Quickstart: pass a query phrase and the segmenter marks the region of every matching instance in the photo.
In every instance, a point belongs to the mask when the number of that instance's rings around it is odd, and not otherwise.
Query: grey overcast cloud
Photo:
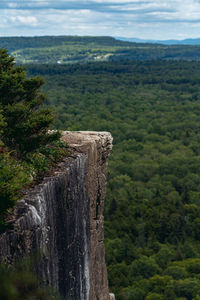
[[[118,1],[120,0],[88,0],[84,1],[72,0],[69,1],[65,0],[45,0],[41,1],[37,0],[32,1],[20,0],[0,0],[0,36],[26,36],[49,35],[106,35],[118,37],[134,37],[146,39],[157,39],[161,40],[170,39],[180,39],[200,37],[200,0],[146,0],[142,1],[136,0],[132,1],[128,0]]]

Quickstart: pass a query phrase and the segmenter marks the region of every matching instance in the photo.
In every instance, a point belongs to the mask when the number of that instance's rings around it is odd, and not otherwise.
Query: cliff
[[[108,288],[106,265],[105,266],[104,233],[104,220],[103,216],[106,182],[106,161],[112,147],[112,138],[110,134],[106,132],[63,132],[63,133],[62,139],[69,143],[71,156],[67,158],[59,165],[59,169],[53,173],[50,177],[44,178],[43,182],[31,190],[28,190],[24,196],[17,204],[12,217],[13,229],[0,236],[0,261],[11,263],[17,258],[31,254],[40,253],[40,257],[36,263],[36,268],[38,276],[42,278],[44,283],[53,287],[64,297],[76,300],[110,300]]]

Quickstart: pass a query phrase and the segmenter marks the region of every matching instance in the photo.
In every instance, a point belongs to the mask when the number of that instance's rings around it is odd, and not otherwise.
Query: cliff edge
[[[13,229],[6,232],[0,236],[0,261],[11,263],[19,257],[40,253],[40,257],[36,263],[36,269],[38,276],[42,278],[44,283],[53,287],[64,297],[76,300],[110,300],[108,288],[107,275],[105,262],[104,237],[104,221],[103,214],[106,185],[106,164],[112,145],[112,136],[107,132],[72,132],[64,131],[61,138],[70,145],[69,151],[71,155],[59,164],[59,169],[50,176],[45,178],[41,184],[26,192],[23,198],[17,204],[13,213],[12,220]]]

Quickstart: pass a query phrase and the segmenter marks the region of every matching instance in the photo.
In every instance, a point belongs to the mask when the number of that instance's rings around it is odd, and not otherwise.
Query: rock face
[[[110,293],[110,300],[115,300],[115,295],[112,293]]]
[[[103,214],[106,182],[106,160],[112,147],[112,138],[110,134],[106,132],[70,132],[64,131],[62,139],[70,144],[70,150],[71,156],[61,163],[58,171],[43,180],[43,182],[31,190],[27,191],[23,199],[18,202],[14,211],[12,221],[14,228],[0,236],[0,261],[5,262],[12,263],[15,259],[26,255],[40,253],[40,257],[36,263],[36,268],[38,275],[43,279],[44,283],[53,287],[60,292],[63,297],[78,300],[110,300],[109,290],[108,292],[107,274],[105,262],[103,218]]]

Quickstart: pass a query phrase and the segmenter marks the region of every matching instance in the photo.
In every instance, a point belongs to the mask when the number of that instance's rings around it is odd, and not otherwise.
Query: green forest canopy
[[[163,299],[200,299],[200,62],[157,61],[139,62],[121,61],[117,63],[100,63],[83,65],[61,66],[29,66],[29,73],[33,75],[39,73],[45,75],[46,83],[44,89],[48,97],[48,104],[55,107],[58,117],[54,126],[61,129],[110,131],[114,138],[114,148],[109,161],[107,194],[105,212],[105,232],[106,254],[110,288],[116,295],[118,300]]]

